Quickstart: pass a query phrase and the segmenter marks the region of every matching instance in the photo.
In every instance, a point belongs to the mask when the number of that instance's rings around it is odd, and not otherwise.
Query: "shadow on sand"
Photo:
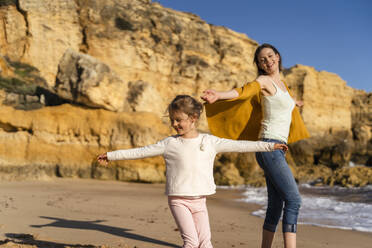
[[[92,230],[104,232],[113,235],[121,237],[150,243],[164,246],[165,247],[169,247],[180,248],[180,246],[174,244],[159,240],[144,236],[133,233],[130,233],[131,229],[127,229],[100,224],[106,220],[84,221],[80,221],[51,217],[43,216],[39,217],[45,219],[54,220],[51,223],[43,225],[32,225],[30,226],[36,228],[51,227],[55,227],[75,229],[79,229]],[[85,246],[88,247],[95,247],[93,246]],[[73,246],[70,245],[68,246],[75,247],[77,246]],[[57,247],[63,247],[62,245]],[[53,246],[56,247],[58,246]]]
[[[29,245],[33,247],[44,248],[63,248],[67,247],[76,248],[98,248],[97,246],[91,245],[72,244],[58,243],[49,241],[45,241],[36,239],[33,235],[29,234],[24,234],[6,233],[5,235],[8,239],[0,241],[0,245],[7,244],[6,248],[7,247],[18,247],[18,245]],[[14,245],[16,246],[12,246],[12,243],[16,244]]]

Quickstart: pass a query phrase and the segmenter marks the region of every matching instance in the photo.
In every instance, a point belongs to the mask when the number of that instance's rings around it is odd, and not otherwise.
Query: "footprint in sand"
[[[0,200],[0,213],[3,210],[10,210],[8,209],[16,210],[17,208],[15,206],[14,202],[14,198],[12,197],[6,196],[1,197],[4,199]]]

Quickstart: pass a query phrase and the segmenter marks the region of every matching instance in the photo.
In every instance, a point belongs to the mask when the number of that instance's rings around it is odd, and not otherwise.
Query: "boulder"
[[[372,183],[372,172],[371,168],[360,166],[355,167],[343,168],[335,171],[333,175],[325,179],[326,184],[331,185],[329,186],[339,185],[345,187],[362,187]]]
[[[127,86],[107,65],[88,55],[73,51],[72,49],[67,49],[60,62],[57,77],[55,88],[56,94],[62,98],[70,101],[71,103],[83,105],[95,108],[102,108],[113,111],[129,111],[130,108],[125,96],[128,90]]]

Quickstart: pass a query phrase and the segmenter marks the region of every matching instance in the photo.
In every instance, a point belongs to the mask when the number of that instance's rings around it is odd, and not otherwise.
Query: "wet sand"
[[[167,204],[167,199],[164,193],[164,184],[143,184],[112,181],[85,180],[79,179],[52,179],[44,181],[0,182],[0,247],[126,247],[134,248],[182,247],[182,241]],[[233,200],[239,198],[240,190],[231,190],[219,189],[216,195],[210,196],[207,202],[209,211],[212,233],[212,241],[215,248],[242,247],[259,247],[261,230],[263,219],[250,215],[252,211],[258,209],[257,205],[237,202]],[[334,248],[366,248],[372,247],[372,233],[368,233],[327,228],[304,225],[300,225],[298,229],[298,247],[309,248],[321,248],[325,247]],[[283,247],[280,228],[272,247]]]

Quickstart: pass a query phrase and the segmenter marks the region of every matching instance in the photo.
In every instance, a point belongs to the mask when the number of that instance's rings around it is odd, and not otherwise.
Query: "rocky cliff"
[[[164,111],[169,100],[178,94],[189,94],[198,98],[204,89],[211,88],[225,90],[240,86],[256,78],[256,69],[252,62],[254,52],[258,43],[244,35],[222,27],[208,24],[196,15],[170,10],[150,1],[110,0],[106,1],[90,0],[65,1],[61,0],[9,0],[0,2],[0,156],[0,177],[5,178],[34,177],[38,178],[51,176],[108,178],[122,180],[154,182],[164,181],[164,165],[161,158],[121,162],[109,169],[96,166],[94,159],[98,153],[109,150],[145,145],[171,133]],[[371,133],[371,93],[352,89],[337,75],[323,71],[319,72],[308,66],[297,65],[284,71],[283,77],[297,97],[305,102],[301,112],[313,138],[292,145],[288,158],[298,181],[316,181],[321,183],[351,185],[364,185],[372,182],[371,169],[367,167],[349,167],[351,160],[356,164],[371,165],[372,146]],[[262,173],[258,168],[252,154],[221,154],[216,161],[215,175],[217,182],[224,184],[262,184]],[[198,127],[203,131],[208,131],[204,116]],[[356,168],[361,171],[360,176],[352,177]]]

